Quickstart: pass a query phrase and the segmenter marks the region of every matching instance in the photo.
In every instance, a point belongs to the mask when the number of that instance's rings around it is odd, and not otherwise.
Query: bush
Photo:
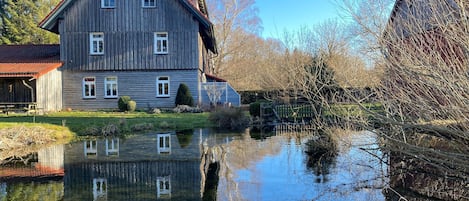
[[[214,123],[217,128],[229,130],[241,130],[247,128],[249,124],[249,117],[245,115],[243,111],[239,108],[221,108],[209,114],[209,120],[213,123]]]
[[[179,86],[176,97],[175,102],[176,106],[179,105],[185,105],[192,106],[194,105],[193,100],[193,98],[190,92],[188,86],[183,83],[182,82]]]
[[[128,102],[132,100],[131,99],[129,96],[121,96],[118,100],[118,107],[120,111],[127,111],[128,108],[127,107]]]
[[[131,100],[127,102],[127,111],[132,112],[134,112],[136,109],[137,104],[136,103],[134,100]]]

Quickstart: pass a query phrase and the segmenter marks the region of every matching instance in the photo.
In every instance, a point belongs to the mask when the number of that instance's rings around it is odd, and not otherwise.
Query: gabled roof
[[[59,45],[0,45],[0,77],[30,77],[37,78],[49,72],[62,66],[62,62],[60,60],[60,49]]]
[[[205,0],[197,0],[199,4],[200,8],[195,7],[193,0],[177,0],[182,4],[199,22],[202,38],[208,49],[217,54],[216,42],[213,27],[213,25],[208,18],[208,13],[206,7]],[[77,0],[61,0],[55,8],[39,23],[39,27],[57,34],[59,34],[58,27],[58,20],[63,17],[63,12]]]

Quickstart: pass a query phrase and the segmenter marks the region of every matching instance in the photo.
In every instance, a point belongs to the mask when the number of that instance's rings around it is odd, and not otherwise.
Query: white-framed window
[[[100,32],[96,32],[94,33],[90,33],[90,54],[93,55],[100,55],[104,54],[104,33]]]
[[[156,83],[157,89],[156,96],[159,97],[169,97],[170,95],[170,81],[169,77],[165,76],[160,76],[162,77],[157,77],[157,79]]]
[[[106,141],[106,156],[115,155],[119,156],[119,138],[107,138]]]
[[[115,0],[101,0],[101,7],[104,8],[115,8],[116,5],[114,4],[116,3]]]
[[[94,200],[107,200],[107,189],[108,191],[107,179],[103,178],[94,178],[93,181],[93,196]]]
[[[118,86],[117,77],[113,76],[109,76],[111,77],[107,77],[106,76],[104,85],[105,87],[105,98],[117,98],[118,96]]]
[[[154,35],[154,53],[157,54],[168,54],[168,33],[166,32],[156,32]]]
[[[142,0],[142,7],[147,8],[152,8],[156,7],[156,0]]]
[[[83,98],[96,98],[96,78],[94,77],[84,77],[83,80]]]
[[[167,198],[171,197],[171,181],[170,176],[167,176],[163,177],[157,177],[157,197],[160,198]]]
[[[169,134],[158,134],[157,137],[157,143],[158,145],[157,149],[159,154],[164,153],[170,154],[171,152],[171,135]]]
[[[89,140],[84,141],[84,153],[85,157],[92,156],[97,156],[97,141],[95,140]]]

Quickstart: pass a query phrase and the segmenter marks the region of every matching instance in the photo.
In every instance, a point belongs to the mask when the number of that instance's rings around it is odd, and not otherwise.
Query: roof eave
[[[62,14],[62,13],[68,6],[72,1],[73,0],[61,0],[53,10],[39,23],[39,27],[46,30],[53,32],[58,34],[58,22],[57,22]]]
[[[203,32],[210,38],[208,39],[204,39],[205,42],[209,43],[208,45],[208,49],[209,49],[214,53],[216,54],[217,52],[216,39],[214,33],[213,25],[207,17],[205,16],[191,4],[186,0],[180,0],[180,1],[190,12],[194,14],[194,16],[199,22],[204,30]]]

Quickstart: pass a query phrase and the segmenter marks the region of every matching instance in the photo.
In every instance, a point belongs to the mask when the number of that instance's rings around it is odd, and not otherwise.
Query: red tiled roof
[[[3,77],[30,77],[37,78],[49,72],[62,66],[62,63],[0,63],[0,78]]]
[[[62,62],[60,60],[60,50],[59,45],[0,45],[0,77],[30,77],[37,78],[49,72],[62,66]]]

